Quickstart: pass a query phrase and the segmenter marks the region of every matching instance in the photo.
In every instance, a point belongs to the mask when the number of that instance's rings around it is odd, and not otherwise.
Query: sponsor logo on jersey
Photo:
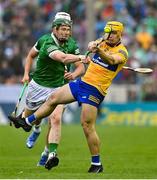
[[[93,62],[100,65],[101,66],[107,69],[112,71],[116,71],[118,66],[119,65],[110,65],[104,62],[98,54],[95,54],[92,59]]]

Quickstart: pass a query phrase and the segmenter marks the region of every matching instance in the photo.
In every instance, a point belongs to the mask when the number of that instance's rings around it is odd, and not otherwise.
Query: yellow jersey
[[[110,46],[106,44],[105,40],[104,43],[103,41],[99,47],[99,48],[112,54],[118,53],[118,54],[122,59],[123,63],[114,65],[110,65],[103,61],[100,57],[98,53],[94,54],[93,58],[92,58],[90,63],[85,74],[81,79],[88,84],[89,84],[95,87],[105,96],[107,92],[107,90],[111,84],[114,78],[122,68],[127,61],[128,57],[128,52],[124,45],[120,43],[117,45],[113,47]]]

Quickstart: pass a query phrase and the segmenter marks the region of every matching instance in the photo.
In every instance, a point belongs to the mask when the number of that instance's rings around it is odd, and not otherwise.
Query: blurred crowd
[[[19,83],[23,74],[25,57],[38,38],[51,30],[51,25],[54,15],[59,11],[64,11],[71,14],[73,21],[73,35],[78,41],[81,52],[84,53],[86,49],[84,41],[88,32],[86,13],[86,0],[0,0],[0,74],[0,83],[8,84]],[[94,7],[96,15],[95,32],[97,37],[102,35],[104,26],[108,20],[117,20],[123,22],[125,26],[125,30],[123,38],[123,43],[127,46],[129,53],[129,60],[127,65],[134,68],[139,67],[149,67],[155,69],[151,75],[142,75],[126,70],[122,70],[114,81],[114,83],[121,84],[140,84],[142,88],[141,94],[143,100],[157,100],[157,93],[156,89],[157,79],[157,6],[157,0],[112,0],[108,1],[100,0],[95,0]],[[132,99],[137,98],[135,93]]]

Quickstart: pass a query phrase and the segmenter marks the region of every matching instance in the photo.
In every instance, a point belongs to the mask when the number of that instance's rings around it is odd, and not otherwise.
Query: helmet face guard
[[[72,27],[72,21],[70,21],[66,19],[58,19],[54,20],[52,24],[52,29],[54,27],[58,27],[62,25],[66,25]]]

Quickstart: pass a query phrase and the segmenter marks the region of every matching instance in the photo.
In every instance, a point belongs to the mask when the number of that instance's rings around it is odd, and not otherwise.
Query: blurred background
[[[113,82],[103,103],[100,109],[99,119],[102,124],[110,124],[157,125],[157,115],[156,111],[157,107],[157,39],[157,0],[112,0],[108,1],[102,0],[33,0],[0,0],[0,124],[8,124],[7,114],[11,112],[17,101],[21,87],[21,81],[24,70],[24,64],[27,53],[39,37],[46,33],[51,31],[51,24],[55,14],[59,11],[69,12],[73,20],[73,35],[78,42],[82,54],[86,52],[88,42],[102,36],[104,27],[107,21],[112,20],[120,21],[125,25],[125,29],[122,41],[127,46],[129,54],[129,59],[127,65],[134,68],[139,67],[149,67],[154,70],[152,74],[148,75],[142,75],[126,70],[122,70]],[[76,117],[77,108],[77,104],[74,103],[69,107],[63,121],[68,123],[80,118]]]

